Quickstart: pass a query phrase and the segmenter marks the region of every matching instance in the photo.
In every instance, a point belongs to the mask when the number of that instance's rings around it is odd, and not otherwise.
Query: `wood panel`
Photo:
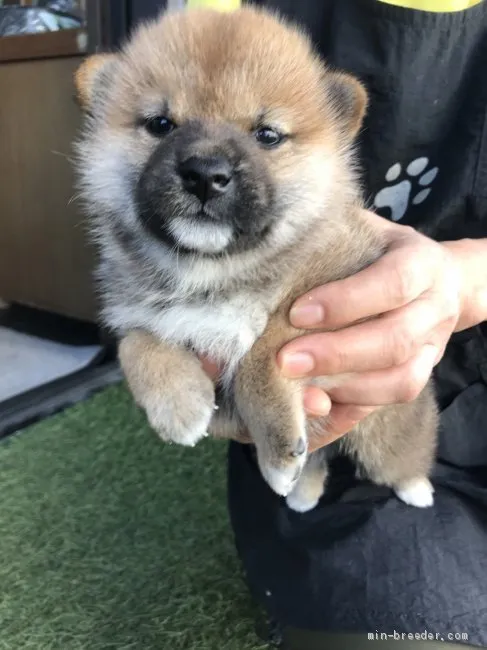
[[[91,277],[94,255],[87,245],[81,209],[78,203],[70,201],[74,194],[74,172],[69,158],[72,152],[72,143],[77,133],[81,118],[79,109],[74,100],[73,74],[80,61],[80,57],[73,57],[0,64],[0,296],[8,301],[15,301],[83,319],[93,319],[94,299]]]
[[[49,58],[82,54],[86,52],[88,38],[86,30],[82,29],[68,29],[52,32],[21,35],[4,36],[0,38],[0,62],[23,60],[30,60],[40,58]]]

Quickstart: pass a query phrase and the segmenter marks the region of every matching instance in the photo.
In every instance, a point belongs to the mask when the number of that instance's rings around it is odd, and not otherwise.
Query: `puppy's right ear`
[[[341,72],[334,72],[328,71],[325,77],[325,85],[327,92],[327,98],[333,109],[337,120],[345,137],[349,140],[353,140],[361,128],[368,104],[368,98],[367,93],[363,85],[354,76]]]
[[[117,58],[116,54],[95,54],[85,59],[75,73],[74,79],[78,101],[83,109],[88,112],[92,112],[93,107],[106,85]]]

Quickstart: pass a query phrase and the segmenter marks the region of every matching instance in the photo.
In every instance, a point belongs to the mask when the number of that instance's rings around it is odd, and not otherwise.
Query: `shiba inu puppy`
[[[355,78],[327,69],[301,30],[264,11],[249,6],[228,14],[199,9],[166,14],[140,28],[120,52],[88,58],[77,74],[78,93],[89,115],[78,149],[82,193],[88,207],[100,255],[98,274],[104,322],[120,336],[120,359],[134,397],[145,410],[152,426],[164,440],[192,446],[208,434],[236,439],[246,430],[256,446],[259,465],[266,482],[298,512],[312,509],[324,491],[329,450],[308,454],[310,427],[326,428],[326,420],[306,421],[302,403],[303,381],[281,378],[274,359],[280,346],[302,333],[289,325],[288,312],[293,300],[314,287],[359,272],[383,254],[385,244],[362,217],[363,206],[354,168],[353,144],[366,108],[366,92]],[[371,415],[333,447],[351,456],[370,480],[391,486],[404,501],[420,507],[432,504],[432,488],[428,478],[435,451],[437,414],[431,385],[414,402],[385,407]],[[202,369],[198,356],[206,354],[221,364],[224,372],[216,387]],[[326,389],[341,382],[344,377],[324,377],[314,381]]]

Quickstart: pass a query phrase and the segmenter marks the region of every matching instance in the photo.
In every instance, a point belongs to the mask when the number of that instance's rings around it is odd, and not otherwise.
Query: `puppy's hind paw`
[[[317,505],[320,499],[315,497],[310,498],[296,490],[293,490],[286,498],[286,502],[288,507],[292,510],[299,513],[305,513],[310,511],[314,509]]]
[[[394,488],[396,494],[405,504],[421,508],[431,507],[434,502],[434,489],[430,481],[426,478],[418,478],[396,485]]]

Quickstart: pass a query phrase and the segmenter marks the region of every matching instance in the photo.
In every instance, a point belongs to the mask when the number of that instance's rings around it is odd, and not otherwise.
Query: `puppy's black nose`
[[[228,192],[232,185],[232,167],[229,161],[223,156],[205,157],[193,156],[184,161],[179,168],[179,173],[182,179],[185,189],[200,199],[202,203],[206,202],[208,199],[216,197]]]

